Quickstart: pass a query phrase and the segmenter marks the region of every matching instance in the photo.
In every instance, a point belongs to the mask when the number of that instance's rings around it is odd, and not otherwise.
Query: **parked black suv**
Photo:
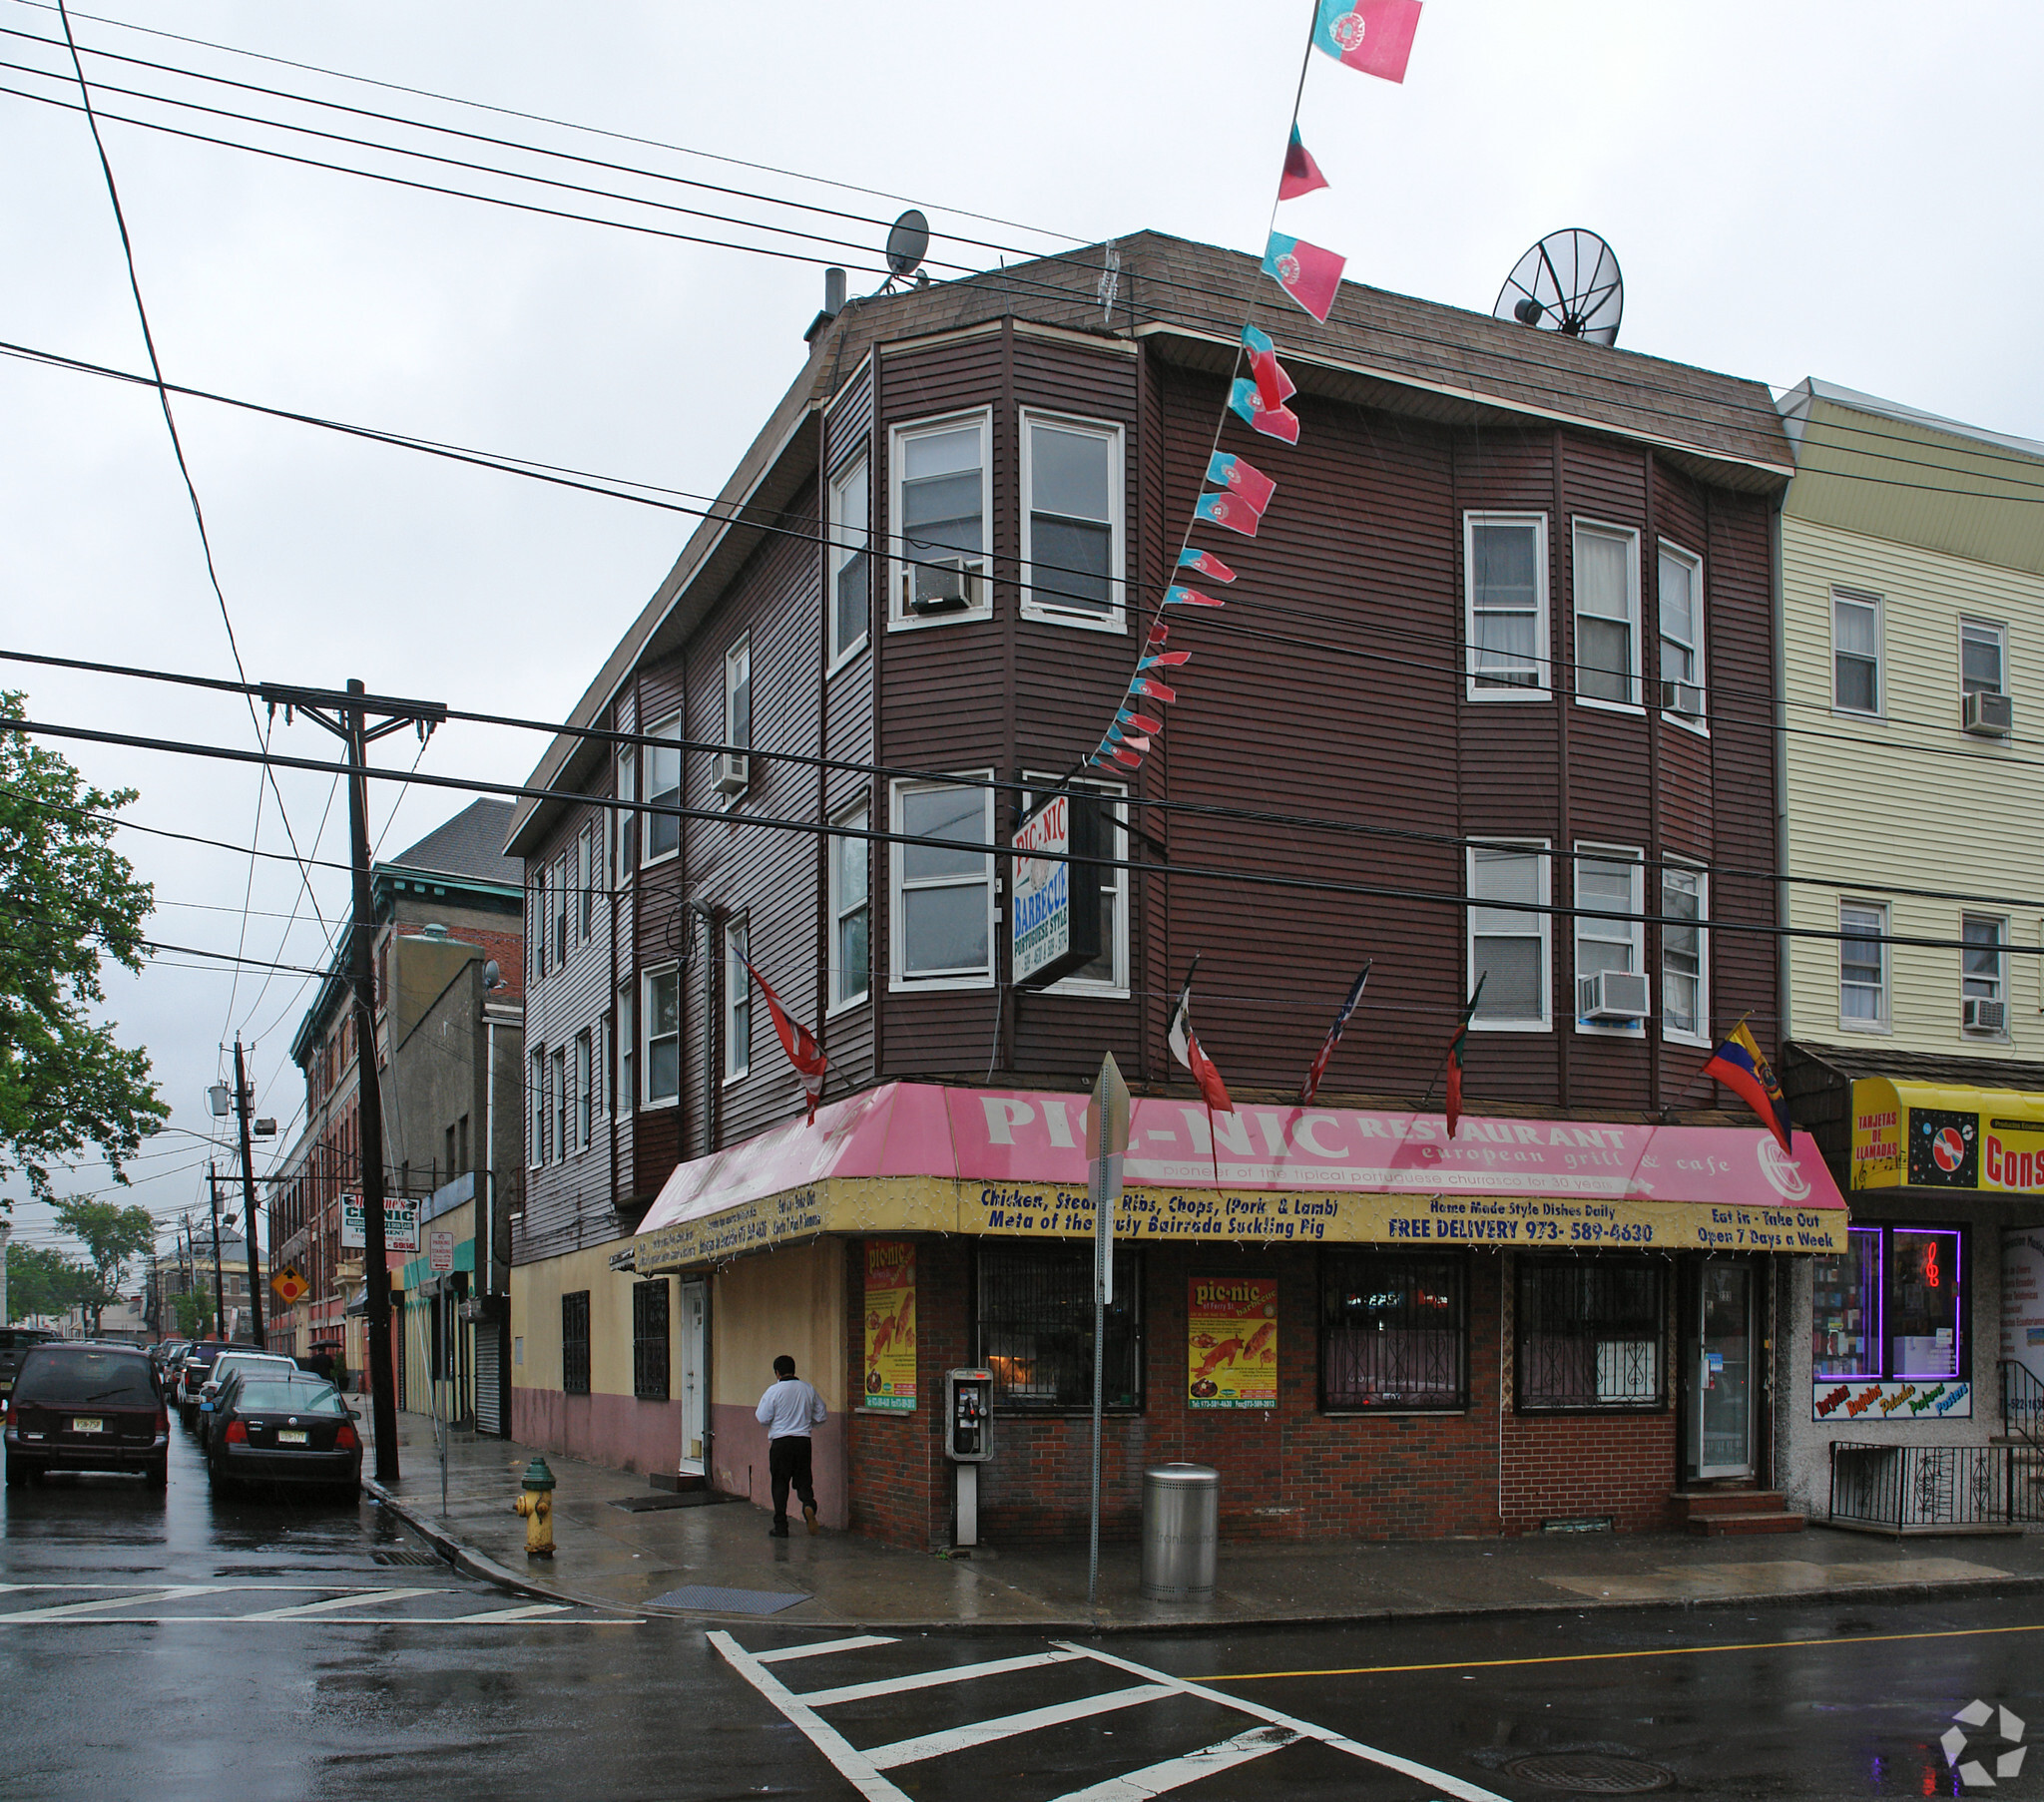
[[[139,1472],[159,1491],[167,1485],[169,1418],[151,1361],[143,1350],[106,1343],[57,1342],[35,1346],[23,1358],[5,1428],[6,1483],[17,1487],[53,1470]]]
[[[56,1340],[57,1335],[50,1330],[9,1326],[0,1328],[0,1408],[4,1408],[13,1388],[21,1360],[31,1346]]]

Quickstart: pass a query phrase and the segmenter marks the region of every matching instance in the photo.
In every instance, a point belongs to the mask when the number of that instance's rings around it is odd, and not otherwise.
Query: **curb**
[[[519,1575],[461,1541],[418,1510],[388,1492],[375,1480],[365,1476],[361,1482],[363,1493],[396,1517],[456,1570],[517,1594],[572,1603],[606,1611],[640,1611],[615,1601],[583,1595],[560,1586],[544,1584]]]

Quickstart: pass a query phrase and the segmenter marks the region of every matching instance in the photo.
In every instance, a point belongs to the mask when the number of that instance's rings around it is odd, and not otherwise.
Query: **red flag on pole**
[[[1462,1109],[1462,1082],[1464,1053],[1471,1020],[1478,1004],[1487,971],[1479,979],[1461,1018],[1447,1055],[1446,1089],[1446,1113],[1448,1136],[1451,1140],[1455,1137]]]
[[[1175,1007],[1169,1031],[1169,1045],[1175,1059],[1190,1071],[1210,1112],[1234,1113],[1233,1104],[1221,1075],[1201,1046],[1190,1020],[1190,994],[1193,976],[1200,958],[1196,956],[1186,978]]]
[[[1374,961],[1368,959],[1344,1000],[1309,1071],[1301,1090],[1299,1100],[1302,1107],[1310,1107],[1316,1098],[1317,1090],[1349,1019],[1358,1003]]]
[[[752,980],[757,984],[767,1007],[773,1028],[787,1058],[800,1076],[808,1104],[807,1121],[812,1124],[822,1088],[827,1062],[814,1036],[807,1027],[790,1020],[773,989],[748,960],[745,965]]]

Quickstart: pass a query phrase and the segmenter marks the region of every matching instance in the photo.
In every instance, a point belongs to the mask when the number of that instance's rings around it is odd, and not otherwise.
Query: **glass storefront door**
[[[1754,1297],[1753,1267],[1746,1263],[1711,1259],[1699,1265],[1700,1303],[1697,1316],[1700,1328],[1693,1413],[1696,1424],[1695,1461],[1699,1478],[1747,1477],[1753,1474],[1752,1366]]]

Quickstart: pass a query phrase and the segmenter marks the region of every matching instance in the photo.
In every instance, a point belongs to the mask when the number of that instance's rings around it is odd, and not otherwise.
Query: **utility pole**
[[[425,738],[446,716],[445,704],[370,697],[360,679],[349,679],[344,693],[263,683],[258,692],[271,710],[301,711],[346,744],[352,883],[350,967],[355,1025],[368,1352],[377,1481],[387,1484],[398,1480],[399,1468],[384,1210],[384,1141],[375,1030],[373,963],[374,922],[366,810],[367,748],[371,743],[410,724]]]
[[[214,1284],[216,1295],[215,1338],[221,1338],[225,1332],[224,1285],[220,1228],[220,1209],[216,1166],[210,1161],[208,1177],[215,1262]]]
[[[251,1117],[253,1099],[246,1075],[243,1046],[238,1033],[234,1052],[235,1066],[236,1110],[238,1119],[244,1199],[243,1219],[247,1256],[253,1327],[253,1342],[258,1349],[266,1346],[263,1311],[256,1234],[256,1204],[252,1165]]]

